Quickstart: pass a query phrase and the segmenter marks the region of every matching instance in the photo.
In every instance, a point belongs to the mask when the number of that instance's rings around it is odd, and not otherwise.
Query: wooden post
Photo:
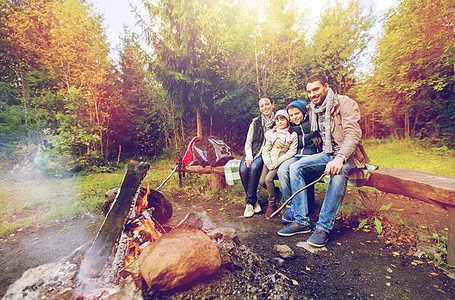
[[[117,196],[102,225],[90,249],[86,252],[80,268],[80,274],[90,277],[99,277],[102,273],[106,264],[114,253],[115,248],[122,232],[132,205],[134,198],[142,180],[145,176],[150,166],[149,164],[142,162],[131,161],[128,166],[127,171]]]
[[[210,176],[210,186],[211,190],[218,190],[226,187],[226,181],[224,175],[220,175],[216,173],[211,173]]]
[[[448,224],[449,229],[448,237],[447,254],[447,263],[450,265],[455,267],[455,206],[448,206],[448,211],[449,221],[448,219],[449,225]]]

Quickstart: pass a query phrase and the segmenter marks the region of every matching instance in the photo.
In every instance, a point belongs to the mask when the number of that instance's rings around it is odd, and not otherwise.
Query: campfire
[[[62,297],[68,299],[120,299],[124,297],[122,290],[132,290],[135,296],[127,296],[135,298],[142,294],[142,289],[151,290],[168,290],[189,282],[200,276],[213,274],[221,267],[221,259],[219,250],[208,236],[203,232],[185,225],[194,222],[200,226],[202,221],[195,221],[194,215],[188,217],[172,230],[165,230],[160,222],[166,223],[172,216],[172,205],[159,191],[141,187],[141,183],[149,168],[148,163],[130,162],[127,171],[120,188],[115,190],[112,202],[108,204],[109,209],[94,241],[89,245],[81,247],[65,262],[50,266],[42,265],[39,272],[23,273],[24,282],[20,280],[11,286],[4,299],[27,296],[31,299],[47,297],[52,299]],[[41,286],[43,290],[32,288],[26,293],[30,285]],[[113,297],[116,293],[121,293],[117,298]]]
[[[149,207],[148,197],[152,194],[148,184],[145,195],[140,198],[136,203],[132,212],[132,216],[129,217],[124,228],[124,236],[122,233],[122,237],[127,240],[128,247],[125,253],[121,255],[125,256],[123,267],[127,266],[137,258],[148,244],[157,240],[165,232],[161,225],[153,218],[154,207]],[[149,208],[153,212],[149,213]]]

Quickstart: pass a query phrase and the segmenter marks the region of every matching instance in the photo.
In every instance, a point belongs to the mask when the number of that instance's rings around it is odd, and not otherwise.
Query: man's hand
[[[284,148],[286,145],[285,141],[284,141],[281,139],[276,139],[273,145],[273,147],[278,148]]]
[[[324,173],[328,175],[335,174],[339,175],[341,171],[344,163],[344,159],[342,157],[336,156],[335,158],[326,165],[326,168]]]
[[[250,168],[250,166],[252,162],[252,160],[245,160],[245,166],[246,164],[247,168]]]

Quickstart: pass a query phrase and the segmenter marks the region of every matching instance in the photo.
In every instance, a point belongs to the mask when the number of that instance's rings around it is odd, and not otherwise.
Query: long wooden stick
[[[278,208],[270,217],[270,219],[272,218],[285,207],[288,202],[293,199],[296,195],[304,190],[309,187],[320,181],[326,175],[324,172],[318,179],[305,186],[297,191]]]
[[[159,190],[169,179],[176,170],[178,168],[178,164],[176,164],[173,170],[168,176],[155,190]]]

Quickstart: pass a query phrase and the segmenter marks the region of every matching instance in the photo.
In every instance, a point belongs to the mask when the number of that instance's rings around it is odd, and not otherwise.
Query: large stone
[[[221,266],[221,260],[220,253],[218,249],[207,235],[199,230],[191,228],[177,228],[172,231],[161,236],[158,240],[144,248],[139,258],[140,271],[143,278],[147,283],[150,289],[154,290],[165,291],[188,283],[201,276],[210,275],[216,272]]]
[[[74,299],[71,293],[74,285],[73,280],[78,269],[76,265],[63,263],[48,263],[26,271],[25,271],[21,278],[11,285],[2,299],[6,300],[25,299],[35,300],[36,299]]]

